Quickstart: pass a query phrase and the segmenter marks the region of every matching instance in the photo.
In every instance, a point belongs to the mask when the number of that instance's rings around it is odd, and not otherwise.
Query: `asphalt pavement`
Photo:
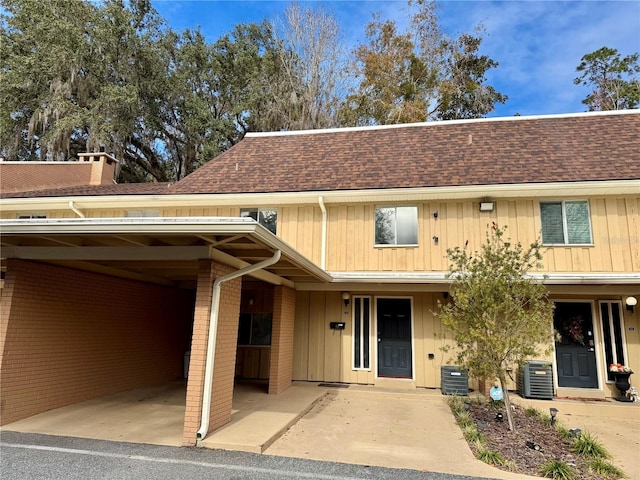
[[[0,435],[0,477],[4,480],[25,479],[70,480],[90,478],[96,480],[184,480],[196,478],[223,480],[283,480],[288,479],[331,480],[468,480],[484,478],[404,469],[396,469],[292,458],[232,451],[139,444],[3,431]]]

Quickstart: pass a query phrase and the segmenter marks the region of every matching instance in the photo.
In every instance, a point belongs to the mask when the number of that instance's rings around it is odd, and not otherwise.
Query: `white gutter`
[[[200,428],[197,433],[197,440],[203,440],[208,432],[209,426],[215,354],[215,348],[217,333],[220,300],[221,284],[225,282],[267,267],[278,262],[281,256],[281,250],[276,250],[273,256],[266,260],[222,276],[215,280],[213,286],[209,330],[206,361],[204,390],[202,403],[201,424]]]
[[[85,218],[85,216],[83,212],[78,209],[75,205],[74,201],[70,200],[68,203],[70,209],[75,213],[81,218]]]
[[[322,196],[318,196],[318,201],[320,208],[322,212],[322,223],[321,246],[321,258],[320,267],[324,270],[326,267],[326,250],[327,228],[327,211]]]
[[[221,194],[108,195],[88,196],[72,195],[57,197],[0,198],[0,209],[7,211],[26,211],[36,209],[68,209],[68,200],[82,202],[85,209],[102,208],[141,208],[150,207],[157,208],[201,206],[205,205],[236,206],[245,204],[314,205],[318,203],[318,196],[322,196],[324,204],[352,202],[356,203],[453,200],[478,200],[489,197],[495,200],[525,198],[540,200],[546,198],[588,197],[637,195],[640,188],[640,179],[621,180],[536,183],[430,187],[323,191],[262,193]]]

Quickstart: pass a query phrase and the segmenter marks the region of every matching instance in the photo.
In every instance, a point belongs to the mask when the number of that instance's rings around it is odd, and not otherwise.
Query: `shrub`
[[[486,442],[482,434],[480,433],[475,425],[470,425],[462,428],[464,437],[469,443],[477,442],[483,444]]]
[[[551,460],[542,464],[539,470],[540,474],[547,478],[550,478],[564,480],[570,480],[574,478],[576,474],[575,470],[571,466],[565,462],[560,460]]]
[[[529,417],[540,417],[541,413],[539,410],[534,407],[533,407],[530,406],[525,409],[525,414]]]
[[[597,441],[597,439],[587,432],[583,432],[580,436],[575,439],[573,447],[574,451],[586,457],[593,458],[600,458],[604,459],[609,458],[609,455],[605,448]]]
[[[601,475],[607,478],[618,479],[626,477],[624,473],[618,468],[608,461],[602,458],[594,458],[589,463],[589,469],[596,474]]]
[[[464,429],[465,428],[471,426],[475,426],[475,423],[473,417],[468,412],[464,411],[462,412],[461,412],[456,416],[456,420],[459,426]]]
[[[505,464],[505,459],[501,454],[497,452],[491,451],[485,448],[481,448],[476,454],[476,458],[477,458],[485,463],[492,465],[501,466]]]

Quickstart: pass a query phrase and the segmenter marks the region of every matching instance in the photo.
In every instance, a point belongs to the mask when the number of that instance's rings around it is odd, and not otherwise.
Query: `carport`
[[[183,444],[195,445],[197,431],[201,437],[227,423],[231,418],[242,274],[274,286],[273,319],[268,391],[278,395],[290,386],[296,284],[307,282],[330,282],[330,276],[252,219],[208,217],[162,218],[103,218],[2,220],[2,267],[6,282],[2,291],[1,352],[3,425],[49,410],[107,395],[165,384],[182,377],[184,353],[191,350],[183,430]]]

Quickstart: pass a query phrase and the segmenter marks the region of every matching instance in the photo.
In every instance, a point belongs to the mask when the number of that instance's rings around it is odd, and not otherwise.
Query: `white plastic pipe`
[[[203,440],[208,433],[210,418],[210,413],[213,379],[215,352],[220,301],[221,284],[225,282],[267,267],[278,262],[281,256],[281,250],[276,250],[273,256],[268,259],[222,276],[215,280],[213,286],[207,352],[205,370],[204,388],[202,405],[201,424],[200,428],[197,433],[197,440]]]
[[[321,246],[321,258],[320,267],[324,270],[326,266],[326,246],[327,224],[327,211],[322,196],[319,196],[318,199],[319,205],[322,212],[322,223]]]
[[[73,201],[69,201],[68,204],[70,209],[75,213],[81,218],[85,218],[85,216],[83,212],[78,209],[75,205]]]

